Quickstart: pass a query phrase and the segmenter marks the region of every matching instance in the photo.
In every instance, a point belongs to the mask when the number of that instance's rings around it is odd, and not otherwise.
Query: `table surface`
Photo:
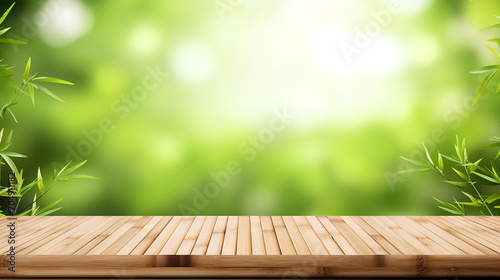
[[[2,257],[0,275],[7,274],[11,277],[57,276],[88,277],[105,277],[117,274],[135,277],[164,276],[183,276],[276,277],[292,272],[302,275],[320,277],[371,275],[386,276],[500,275],[500,217],[410,216],[51,216],[47,217],[18,217],[16,221],[16,254],[18,265],[15,274],[7,270],[9,245],[6,238],[9,234],[7,217],[1,218],[0,236],[6,237],[0,243]]]

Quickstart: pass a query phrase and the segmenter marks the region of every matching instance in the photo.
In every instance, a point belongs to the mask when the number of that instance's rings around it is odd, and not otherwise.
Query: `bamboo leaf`
[[[28,156],[21,154],[15,152],[5,151],[3,152],[2,153],[10,157],[13,157],[24,158]],[[10,142],[9,144],[11,144]]]
[[[31,57],[30,57],[26,65],[25,70],[23,76],[24,82],[26,82],[29,78],[30,69],[31,65]]]
[[[481,31],[493,29],[500,28],[500,24],[494,24],[496,25],[492,25],[478,30]]]
[[[60,98],[56,95],[46,88],[40,85],[36,84],[37,87],[44,92],[55,99],[61,101],[61,102],[65,102],[64,100]]]
[[[40,167],[38,168],[37,177],[37,185],[40,192],[42,193],[44,192],[44,188],[43,179],[41,174]]]
[[[491,52],[496,56],[498,57],[496,58],[500,58],[500,53],[498,51],[487,45],[486,45]]]
[[[49,214],[62,208],[62,207],[55,210],[49,213],[45,213],[45,214],[43,213],[48,211],[56,205],[62,200],[62,198],[44,207],[37,212],[41,213],[36,215],[39,216],[44,216]],[[45,215],[42,215],[43,214]]]
[[[500,199],[500,191],[486,198],[485,200],[487,203],[491,203],[499,199]]]
[[[15,4],[15,1],[7,10],[0,19],[0,24],[4,21],[7,16]]]
[[[470,179],[463,173],[454,168],[452,168],[455,172],[456,173],[462,178],[467,181]]]
[[[441,153],[438,152],[438,167],[442,172],[444,167],[443,159]]]
[[[422,144],[424,148],[427,158],[432,165],[434,166],[434,164],[426,147],[424,142],[422,142]]]
[[[489,176],[476,172],[474,172],[472,173],[484,179],[497,184],[500,184],[500,180],[498,180]]]
[[[456,181],[444,180],[443,182],[454,185],[461,187],[466,187],[470,184],[467,182],[460,182]]]
[[[485,66],[478,69],[473,70],[468,73],[472,74],[478,74],[490,72],[500,66],[498,65],[487,65],[489,66]]]
[[[0,29],[0,35],[2,35],[6,33],[6,32],[12,28],[8,27],[6,28]]]
[[[29,82],[28,86],[30,97],[32,101],[33,106],[35,106],[35,102],[34,89],[32,84],[30,83]]]
[[[33,78],[33,81],[45,82],[52,83],[64,84],[71,85],[75,85],[72,83],[61,79],[49,77],[35,77],[37,78]]]
[[[417,165],[425,167],[430,167],[427,163],[420,161],[415,160],[408,158],[406,158],[401,156],[401,158],[407,161],[416,165]]]
[[[0,38],[0,43],[17,44],[27,44],[26,42],[13,39],[9,38]]]
[[[472,105],[473,107],[475,104],[479,99],[482,93],[486,86],[495,74],[497,73],[498,69],[497,67],[496,69],[489,73],[484,79],[480,85],[473,102]]]
[[[15,174],[18,179],[21,177],[17,168],[13,161],[11,160],[9,156],[5,155],[4,153],[0,153],[0,155],[6,162],[10,168]]]

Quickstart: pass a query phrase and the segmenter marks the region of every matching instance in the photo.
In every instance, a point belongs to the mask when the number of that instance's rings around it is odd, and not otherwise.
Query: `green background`
[[[35,178],[37,166],[41,166],[45,178],[50,180],[53,165],[88,160],[81,172],[102,178],[98,180],[81,180],[58,186],[42,199],[45,204],[64,196],[58,215],[305,215],[424,215],[443,214],[431,196],[450,201],[451,195],[461,196],[452,186],[442,183],[437,175],[392,175],[406,167],[399,155],[421,157],[421,140],[425,141],[431,150],[451,154],[455,136],[466,137],[469,149],[477,156],[494,156],[495,151],[474,151],[476,147],[488,144],[488,138],[497,134],[500,97],[490,93],[496,89],[490,86],[473,111],[470,105],[481,79],[468,71],[497,62],[485,46],[487,38],[498,37],[496,30],[480,32],[476,30],[500,21],[493,16],[500,8],[500,2],[483,0],[473,1],[397,1],[403,10],[396,13],[388,13],[389,1],[123,1],[53,1],[18,1],[4,24],[12,27],[10,37],[28,41],[29,45],[3,45],[0,51],[8,64],[16,66],[16,78],[19,82],[28,57],[32,58],[32,73],[74,81],[75,86],[51,85],[51,89],[67,102],[63,104],[39,92],[35,109],[26,95],[13,109],[20,123],[15,124],[9,116],[0,120],[1,126],[15,133],[11,150],[30,156],[16,161],[29,182]],[[276,110],[285,110],[296,117],[280,131],[274,131],[269,142],[254,148],[255,158],[238,150],[240,146],[250,147],[251,138],[266,133]],[[239,174],[230,177],[229,183],[205,199],[204,187],[214,181],[209,172],[221,173],[232,160],[238,162]],[[157,88],[147,90],[138,101],[130,96],[148,75],[148,67],[170,73]],[[2,84],[0,101],[7,102],[12,89]],[[112,131],[103,132],[100,122],[111,122]],[[356,49],[352,55],[345,56],[345,45]],[[182,212],[179,205],[190,206],[194,212]],[[4,11],[12,2],[2,0],[0,6]]]

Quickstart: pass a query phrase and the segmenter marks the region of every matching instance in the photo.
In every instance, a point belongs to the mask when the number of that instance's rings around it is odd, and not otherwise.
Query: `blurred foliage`
[[[24,185],[23,169],[19,169],[12,158],[25,158],[26,156],[22,154],[8,150],[12,144],[13,130],[2,143],[4,131],[4,127],[0,131],[0,176],[1,174],[1,165],[7,165],[9,169],[8,185],[0,186],[0,195],[4,197],[7,205],[5,213],[11,216],[20,215],[43,216],[51,214],[63,208],[52,208],[62,200],[62,198],[41,208],[38,203],[39,199],[48,193],[57,183],[68,182],[74,179],[85,178],[94,178],[87,175],[76,175],[71,173],[84,165],[85,161],[70,167],[71,161],[58,172],[54,168],[54,176],[50,185],[46,187],[39,168],[35,179],[30,184]],[[0,74],[1,72],[0,83],[10,85],[14,88],[9,100],[0,110],[0,118],[4,118],[8,111],[17,124],[17,120],[11,108],[13,106],[19,103],[18,99],[23,93],[31,99],[33,106],[35,105],[35,90],[40,90],[56,100],[63,101],[50,90],[39,84],[39,82],[74,85],[67,81],[50,77],[39,77],[35,74],[30,74],[31,66],[31,58],[29,58],[24,70],[22,82],[20,86],[11,85],[13,74],[12,67],[5,65],[0,65]],[[19,211],[19,206],[23,198],[32,190],[35,185],[38,187],[39,197],[34,193],[32,202]],[[26,44],[26,42],[8,38],[0,38],[0,43],[15,44]],[[5,19],[15,4],[14,2],[7,10],[0,19],[0,25]],[[0,27],[0,34],[3,35],[10,30],[10,27]],[[0,217],[5,215],[0,209]]]
[[[40,164],[42,173],[61,168],[69,161],[78,162],[89,160],[81,172],[97,175],[103,180],[77,181],[43,197],[42,202],[50,203],[64,197],[59,215],[181,215],[180,205],[186,205],[203,215],[430,215],[444,213],[430,197],[464,196],[458,188],[443,188],[438,176],[413,176],[409,173],[393,175],[410,166],[398,156],[404,154],[421,161],[425,160],[420,139],[424,141],[430,154],[452,154],[456,134],[466,138],[471,148],[487,145],[486,141],[498,128],[496,77],[485,88],[475,106],[471,106],[481,80],[467,72],[488,64],[494,56],[478,42],[486,41],[494,31],[476,32],[480,28],[498,23],[491,13],[500,9],[499,1],[402,0],[403,10],[381,23],[388,1],[244,1],[223,11],[214,9],[214,1],[151,1],[114,0],[106,1],[51,0],[47,1],[18,1],[7,22],[12,39],[26,41],[30,44],[1,46],[5,65],[25,65],[27,56],[33,59],[32,71],[67,79],[79,86],[64,88],[64,103],[53,102],[49,96],[38,96],[35,111],[29,101],[15,105],[17,119],[25,128],[17,130],[12,149],[31,157],[18,160],[25,170],[36,170]],[[253,143],[254,138],[265,137],[276,108],[296,115],[284,129],[273,133],[272,141]],[[339,46],[343,41],[352,44],[377,23],[379,31],[347,62]],[[206,187],[215,182],[211,174],[222,174],[232,160],[239,163],[240,172],[214,195]],[[469,158],[486,158],[489,150],[473,150]],[[6,132],[16,127],[10,117],[1,120]],[[255,152],[253,159],[238,150],[240,145]],[[0,6],[5,11],[10,3],[1,1]],[[1,92],[11,92],[8,87],[0,85]],[[3,94],[0,101],[7,102],[10,96]]]

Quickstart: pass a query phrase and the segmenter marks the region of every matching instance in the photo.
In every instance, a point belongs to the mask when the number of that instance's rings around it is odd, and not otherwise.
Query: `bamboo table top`
[[[0,276],[17,277],[114,277],[118,276],[137,277],[254,277],[258,278],[295,277],[398,276],[404,277],[433,276],[500,276],[500,217],[401,216],[176,216],[52,216],[48,217],[18,217],[16,221],[16,272],[8,271],[9,249],[7,238],[10,232],[7,218],[1,218],[0,239]]]

